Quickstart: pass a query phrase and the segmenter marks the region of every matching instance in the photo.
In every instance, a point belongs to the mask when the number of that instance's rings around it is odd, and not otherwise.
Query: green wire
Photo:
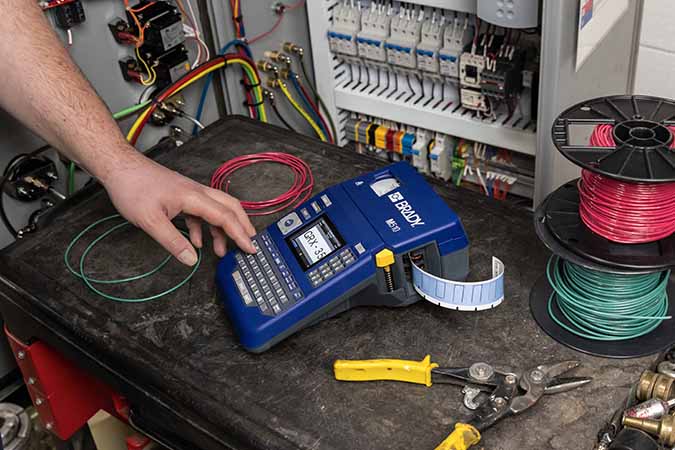
[[[667,315],[668,305],[667,288],[671,271],[635,275],[606,273],[588,269],[556,257],[550,257],[547,267],[547,277],[554,290],[548,301],[548,310],[551,317],[559,326],[578,336],[597,341],[616,341],[632,339],[647,334],[655,329],[665,320],[672,317]],[[567,322],[555,315],[552,308],[554,300]]]
[[[336,142],[337,142],[338,137],[335,125],[331,116],[327,108],[310,79],[304,63],[304,58],[301,56],[300,61],[301,69],[308,86],[321,107],[322,107],[329,122],[332,133]]]
[[[96,279],[85,275],[84,266],[87,256],[98,243],[117,230],[131,224],[126,221],[122,222],[110,228],[91,242],[85,249],[79,260],[79,271],[75,270],[69,262],[72,250],[79,240],[88,232],[102,223],[121,217],[118,213],[101,219],[88,226],[77,235],[69,244],[64,254],[64,261],[67,268],[73,275],[83,280],[89,289],[105,299],[127,303],[138,303],[153,300],[167,295],[177,290],[190,280],[200,265],[202,257],[201,249],[197,249],[198,255],[198,261],[193,267],[191,271],[182,281],[170,288],[156,294],[144,297],[134,298],[126,298],[114,296],[103,292],[94,286],[94,284],[115,285],[139,280],[155,274],[159,271],[173,258],[170,255],[163,260],[154,268],[144,273],[120,279],[104,280]],[[188,234],[181,231],[181,233],[187,236]]]
[[[133,114],[145,108],[151,104],[153,100],[149,100],[129,107],[117,112],[113,114],[113,119],[117,120]]]
[[[147,101],[131,106],[117,112],[112,115],[113,119],[119,120],[139,112],[151,104],[152,100]],[[68,168],[68,173],[67,188],[69,196],[73,195],[76,189],[75,182],[75,178],[76,164],[71,161]]]

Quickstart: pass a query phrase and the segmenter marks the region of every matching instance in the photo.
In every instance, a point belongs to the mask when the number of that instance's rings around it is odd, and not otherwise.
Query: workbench
[[[64,203],[51,225],[7,249],[0,258],[0,308],[11,332],[23,340],[40,339],[129,399],[135,425],[175,449],[289,450],[293,449],[352,450],[358,449],[431,450],[449,434],[455,422],[469,415],[462,405],[461,388],[443,385],[430,387],[389,382],[350,383],[334,381],[331,364],[337,359],[398,358],[421,360],[427,353],[441,366],[465,366],[477,361],[523,368],[540,363],[577,358],[584,364],[577,374],[596,378],[592,385],[546,398],[521,416],[506,419],[484,433],[482,445],[487,450],[560,449],[590,448],[600,427],[625,396],[629,386],[653,359],[611,360],[582,355],[558,344],[541,331],[530,315],[528,303],[530,288],[543,273],[549,254],[534,234],[531,214],[524,208],[495,201],[470,191],[432,181],[434,188],[460,216],[471,242],[471,281],[490,277],[492,254],[500,258],[506,265],[506,301],[495,309],[482,312],[454,312],[423,301],[403,309],[365,307],[349,311],[298,333],[262,355],[249,354],[239,346],[216,295],[214,274],[217,258],[206,243],[202,264],[190,283],[163,299],[139,304],[115,303],[94,295],[64,268],[63,253],[74,235],[94,221],[115,212],[104,190],[92,185]],[[228,118],[209,127],[198,137],[179,147],[165,142],[150,153],[157,161],[202,183],[208,183],[215,167],[226,160],[240,154],[279,150],[299,156],[311,166],[316,180],[314,192],[387,164],[383,160],[326,145],[309,138],[241,118]],[[95,248],[88,260],[87,271],[91,276],[114,278],[147,270],[165,257],[162,249],[136,228],[128,227]],[[290,171],[274,164],[245,169],[234,178],[230,193],[244,199],[262,199],[282,193],[290,181]],[[154,277],[109,292],[130,296],[156,292],[175,283],[188,269],[173,261]],[[254,219],[259,230],[281,215]]]

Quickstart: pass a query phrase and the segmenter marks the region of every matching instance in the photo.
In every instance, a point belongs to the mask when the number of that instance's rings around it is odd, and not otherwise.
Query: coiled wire
[[[584,224],[595,233],[614,242],[632,244],[653,242],[666,238],[675,232],[675,183],[633,183],[611,179],[583,169],[579,186],[580,202],[579,213]],[[606,147],[615,145],[611,125],[599,125],[594,129],[589,142],[594,146]]]
[[[290,154],[274,152],[266,152],[254,154],[238,156],[224,163],[214,172],[210,184],[212,188],[223,190],[228,193],[231,178],[236,171],[254,164],[263,163],[274,163],[288,166],[293,171],[294,179],[290,188],[284,193],[273,199],[261,201],[241,201],[241,205],[246,211],[249,216],[259,216],[272,214],[283,210],[291,206],[295,207],[308,199],[312,192],[314,180],[310,167],[301,159]]]
[[[645,274],[616,274],[600,272],[582,267],[553,255],[549,260],[547,267],[548,280],[553,289],[548,302],[548,312],[552,319],[561,327],[578,336],[597,341],[618,341],[631,339],[647,334],[655,329],[665,320],[672,317],[667,315],[668,305],[667,288],[671,271]],[[556,315],[553,309],[554,302],[567,321]]]

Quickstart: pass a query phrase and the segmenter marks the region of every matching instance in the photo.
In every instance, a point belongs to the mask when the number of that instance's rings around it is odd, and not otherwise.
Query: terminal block
[[[385,47],[385,43],[389,36],[389,32],[391,20],[391,13],[390,8],[385,11],[385,5],[379,5],[372,3],[370,8],[362,13],[361,18],[361,29],[356,38],[359,56],[364,59],[381,63],[386,63],[387,59]]]
[[[430,148],[433,144],[432,135],[428,130],[422,129],[416,129],[416,139],[412,149],[412,165],[417,168],[420,173],[429,173],[429,152]]]
[[[434,137],[429,156],[431,173],[445,181],[452,179],[452,168],[453,150],[457,140],[453,137],[438,133]]]
[[[333,22],[328,32],[329,45],[331,52],[338,54],[354,57],[358,56],[358,50],[356,42],[356,37],[361,25],[361,8],[357,5],[349,4],[345,2],[337,5],[333,11]]]

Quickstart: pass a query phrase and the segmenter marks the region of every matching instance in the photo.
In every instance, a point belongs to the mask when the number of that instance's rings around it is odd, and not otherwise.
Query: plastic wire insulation
[[[328,128],[325,121],[318,111],[315,104],[308,95],[307,91],[302,85],[295,74],[291,73],[290,80],[304,105],[305,105],[305,109],[319,127],[329,142],[333,143],[332,137],[329,133]]]
[[[584,224],[595,233],[614,242],[632,244],[653,242],[666,238],[675,232],[675,183],[659,184],[629,183],[607,178],[583,169],[579,187],[580,203],[579,212]]]
[[[118,213],[101,219],[91,224],[75,236],[66,249],[64,256],[64,262],[70,273],[82,280],[88,288],[100,296],[106,299],[126,303],[138,303],[153,300],[167,295],[177,290],[190,280],[199,267],[202,257],[201,249],[196,249],[198,254],[198,260],[191,270],[183,280],[171,287],[159,293],[143,297],[133,298],[127,298],[115,296],[106,293],[94,286],[95,284],[110,285],[116,285],[144,279],[157,273],[172,259],[171,255],[168,256],[152,269],[144,273],[123,278],[107,280],[97,279],[86,275],[84,267],[88,255],[98,243],[116,231],[131,224],[126,221],[121,222],[111,227],[97,237],[90,243],[86,247],[79,259],[78,270],[75,269],[70,263],[71,254],[74,247],[83,237],[93,229],[101,224],[112,220],[122,218]],[[182,235],[189,235],[181,230]]]
[[[200,122],[203,111],[210,86],[213,79],[213,73],[210,73],[207,77],[203,86],[196,112],[194,117]],[[245,41],[236,39],[229,42],[220,49],[219,55],[223,55],[232,47],[236,45],[244,51],[249,59],[253,59],[252,53]],[[199,128],[195,125],[192,130],[192,134],[195,135],[199,132]]]
[[[611,241],[626,244],[635,244],[653,242],[666,238],[675,232],[675,183],[637,183],[615,180],[584,169],[578,186],[580,199],[579,214],[585,225],[595,233]],[[595,127],[589,143],[594,146],[613,146],[612,128],[609,124]]]
[[[228,192],[231,179],[234,173],[239,170],[260,163],[272,163],[286,165],[293,171],[294,179],[289,189],[277,197],[269,200],[259,201],[241,201],[241,205],[250,216],[262,216],[276,213],[290,207],[295,207],[308,199],[311,195],[314,184],[314,179],[310,168],[303,160],[290,154],[275,152],[265,152],[256,154],[244,155],[231,159],[220,166],[214,173],[211,179],[210,187]]]
[[[605,147],[615,147],[616,145],[613,134],[613,126],[608,124],[603,124],[595,127],[591,135],[590,139],[590,143],[592,146]],[[675,132],[675,127],[668,127],[668,128],[675,137]],[[671,148],[675,148],[675,139],[671,143]]]
[[[275,102],[271,102],[271,105],[273,112],[279,121],[289,130],[293,132],[295,132],[294,128],[290,125],[288,121],[283,117],[277,107]]]
[[[327,142],[327,140],[325,136],[319,127],[316,123],[308,114],[296,101],[291,95],[286,86],[282,81],[278,85],[281,90],[285,96],[291,104],[302,117],[306,120],[309,125],[313,128],[317,135],[322,141]]]
[[[334,139],[338,138],[337,130],[331,115],[323,100],[315,87],[312,83],[308,75],[308,71],[306,70],[306,66],[304,62],[304,58],[300,56],[300,62],[301,70],[313,96],[315,97],[319,105],[323,110],[327,119],[328,119]]]
[[[140,115],[132,126],[127,135],[127,139],[132,145],[135,144],[142,130],[152,114],[159,104],[208,74],[225,66],[231,64],[237,64],[241,65],[254,86],[253,90],[256,100],[259,105],[256,107],[260,114],[260,120],[267,123],[267,117],[263,102],[263,96],[259,78],[252,62],[244,57],[236,55],[225,55],[216,57],[200,66],[182,77],[175,83],[166,88],[156,96],[151,105],[144,111]]]
[[[549,316],[561,327],[578,336],[597,341],[618,341],[630,339],[645,335],[657,328],[663,321],[672,318],[667,314],[668,306],[667,288],[671,271],[634,275],[605,273],[591,270],[561,259],[552,255],[547,266],[547,277],[554,291],[549,298],[548,303]],[[558,307],[567,321],[555,315],[553,307],[554,302]]]

